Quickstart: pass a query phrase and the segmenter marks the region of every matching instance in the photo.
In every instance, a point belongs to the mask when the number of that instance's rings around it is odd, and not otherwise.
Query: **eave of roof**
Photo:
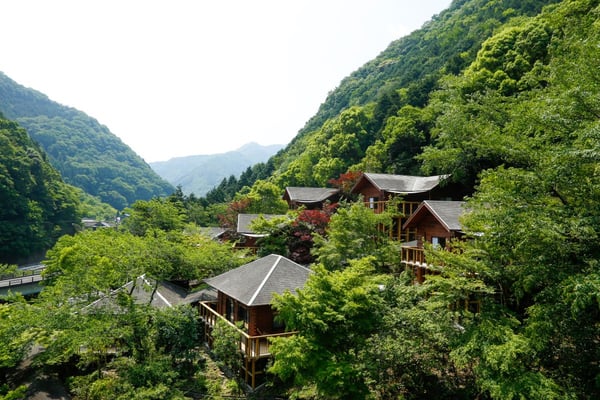
[[[339,193],[339,189],[331,188],[307,187],[286,187],[287,196],[290,200],[294,202],[309,203],[316,203],[324,201],[333,196]]]
[[[173,283],[164,281],[159,283],[152,298],[151,297],[154,288],[155,282],[143,275],[136,277],[134,288],[134,281],[130,281],[99,299],[89,304],[86,308],[106,306],[113,307],[116,311],[120,308],[114,300],[115,295],[120,291],[125,291],[130,292],[136,304],[149,304],[156,308],[172,307],[176,305],[193,303],[202,299],[204,295],[204,292],[189,293],[184,289],[179,287]]]
[[[353,187],[351,192],[356,192],[356,189],[364,185],[365,180],[381,191],[398,194],[403,194],[422,193],[427,192],[438,186],[443,180],[448,178],[451,175],[440,175],[421,177],[423,176],[399,175],[372,173],[364,173]]]

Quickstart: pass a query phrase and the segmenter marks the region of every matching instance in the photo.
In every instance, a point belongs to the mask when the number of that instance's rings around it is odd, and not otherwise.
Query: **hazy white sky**
[[[236,149],[251,140],[262,144],[287,144],[316,112],[328,93],[344,78],[385,49],[390,42],[411,32],[450,5],[450,0],[140,0],[10,0],[2,2],[0,70],[19,83],[48,95],[54,101],[79,109],[105,125],[148,162],[165,160],[178,156],[218,153]]]

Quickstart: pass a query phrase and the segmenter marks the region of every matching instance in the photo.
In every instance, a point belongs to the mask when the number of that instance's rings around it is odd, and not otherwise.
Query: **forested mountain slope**
[[[9,263],[24,262],[42,255],[63,234],[72,233],[74,224],[79,223],[77,212],[79,204],[76,189],[64,183],[60,175],[49,163],[44,152],[30,139],[25,130],[16,123],[5,119],[0,115],[0,263]]]
[[[421,161],[415,158],[432,140],[432,131],[437,123],[432,109],[427,107],[432,93],[441,87],[443,77],[460,75],[475,59],[483,42],[509,23],[518,25],[528,16],[536,15],[545,6],[558,0],[499,1],[479,0],[455,0],[451,6],[413,33],[394,42],[378,56],[347,77],[328,96],[316,115],[310,119],[290,145],[270,160],[275,170],[272,178],[279,186],[324,185],[331,179],[350,169],[392,173],[421,173]]]
[[[278,308],[287,326],[300,332],[301,338],[282,339],[271,347],[276,359],[272,371],[296,385],[294,392],[301,395],[311,389],[325,398],[363,398],[376,392],[374,398],[439,399],[600,399],[600,239],[600,0],[565,0],[558,2],[460,1],[424,29],[438,32],[440,45],[453,22],[469,26],[479,33],[478,45],[455,55],[466,61],[457,70],[442,67],[425,96],[411,97],[412,82],[390,94],[392,107],[382,107],[383,99],[364,105],[353,105],[299,136],[280,158],[274,180],[282,185],[293,183],[321,184],[349,168],[389,172],[448,173],[473,188],[460,224],[468,240],[453,242],[448,251],[432,248],[425,249],[428,269],[435,271],[420,285],[412,284],[409,273],[404,282],[386,285],[381,302],[374,301],[382,279],[363,269],[374,264],[367,256],[345,266],[335,264],[300,296],[287,296]],[[328,253],[337,257],[361,225],[348,222],[341,242]],[[458,30],[451,42],[461,41],[469,32]],[[378,120],[378,110],[395,110],[388,116]],[[529,14],[529,5],[542,12]],[[522,4],[528,13],[514,11]],[[379,311],[386,317],[372,321]],[[357,287],[362,272],[363,286]],[[388,301],[381,311],[377,305]]]
[[[156,196],[163,196],[172,193],[174,188],[160,177],[137,155],[105,126],[78,110],[58,104],[37,91],[21,86],[0,72],[0,111],[8,118],[19,122],[29,134],[46,152],[52,165],[61,173],[66,182],[81,188],[88,193],[97,197],[119,210],[137,200],[146,200]]]
[[[181,186],[183,193],[188,194],[192,193],[197,196],[203,196],[223,180],[232,176],[237,177],[248,168],[257,163],[265,162],[284,146],[276,145],[262,146],[256,143],[248,143],[236,150],[219,154],[186,156],[174,158],[166,161],[156,162],[151,162],[150,165],[155,172],[174,186]]]

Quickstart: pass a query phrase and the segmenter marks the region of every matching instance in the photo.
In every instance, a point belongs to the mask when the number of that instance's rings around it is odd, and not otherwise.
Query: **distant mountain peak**
[[[285,146],[281,144],[262,145],[254,141],[252,141],[243,145],[236,150],[234,151],[245,151],[257,149],[282,148]]]
[[[218,185],[224,179],[232,175],[238,177],[250,166],[266,161],[285,146],[278,144],[264,146],[254,142],[250,142],[243,145],[236,150],[215,154],[193,155],[173,158],[167,161],[154,162],[148,163],[156,173],[174,186],[180,186],[185,194],[193,193],[198,196],[203,196],[211,189]]]

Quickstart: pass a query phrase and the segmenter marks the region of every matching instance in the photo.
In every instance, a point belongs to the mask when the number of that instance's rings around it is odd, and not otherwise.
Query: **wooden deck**
[[[428,266],[425,260],[425,253],[423,248],[419,247],[403,246],[401,249],[401,262],[404,266],[406,270],[412,270],[414,277],[414,283],[423,283],[427,272]]]
[[[401,249],[401,262],[404,264],[414,266],[421,266],[425,267],[428,265],[425,261],[425,253],[423,248],[421,247],[403,246]]]
[[[269,345],[269,338],[282,337],[291,336],[297,332],[288,332],[273,334],[268,334],[256,336],[249,336],[244,330],[240,329],[235,325],[219,314],[215,311],[216,302],[211,302],[208,301],[199,303],[200,316],[208,329],[204,330],[208,336],[218,320],[224,321],[238,331],[240,335],[240,349],[245,356],[249,358],[263,358],[271,356]],[[206,337],[206,341],[210,344],[212,338]]]
[[[393,201],[376,201],[372,202],[368,200],[364,202],[365,207],[372,209],[377,215],[389,209],[390,205],[394,205],[395,207],[392,211],[397,215],[394,219],[391,227],[384,229],[384,230],[391,239],[402,242],[407,242],[416,239],[416,231],[413,229],[402,229],[402,226],[413,212],[417,209],[421,202]]]
[[[199,302],[199,313],[201,318],[205,325],[204,333],[205,333],[204,341],[212,348],[212,332],[214,327],[218,320],[222,320],[234,328],[239,332],[240,336],[239,348],[244,356],[244,362],[242,367],[246,382],[252,389],[256,388],[257,378],[265,373],[261,361],[265,360],[272,357],[270,350],[270,338],[292,336],[297,332],[288,332],[255,336],[251,336],[221,315],[216,312],[216,302],[212,301]]]

